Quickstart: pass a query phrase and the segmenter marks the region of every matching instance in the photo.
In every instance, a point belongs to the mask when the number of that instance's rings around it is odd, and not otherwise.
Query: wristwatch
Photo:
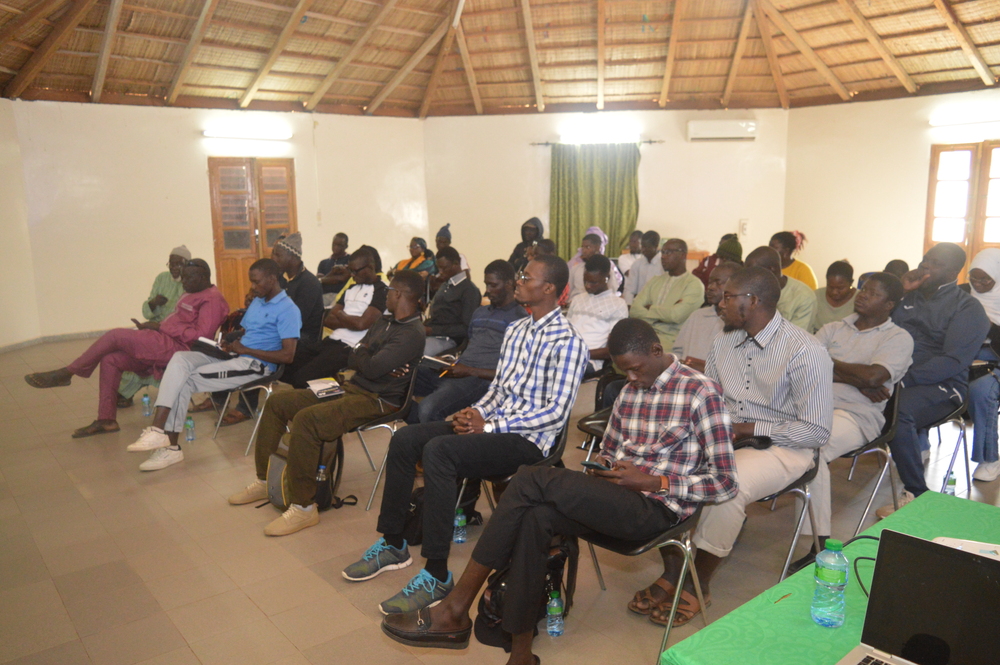
[[[489,422],[485,422],[483,428],[483,433],[493,433],[494,429],[494,427],[493,423]]]

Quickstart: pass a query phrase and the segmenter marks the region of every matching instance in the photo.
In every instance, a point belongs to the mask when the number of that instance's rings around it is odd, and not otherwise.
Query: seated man
[[[457,362],[443,373],[438,366],[425,363],[417,368],[415,396],[424,397],[409,415],[408,423],[413,424],[443,421],[446,417],[475,403],[484,395],[495,375],[505,331],[511,323],[528,315],[514,299],[514,271],[509,262],[497,260],[488,265],[485,272],[485,282],[490,305],[479,307],[473,314],[469,329],[468,344]]]
[[[887,273],[873,273],[859,292],[854,303],[855,312],[842,320],[826,324],[815,335],[833,360],[833,423],[829,443],[823,447],[817,475],[811,486],[817,534],[821,548],[831,533],[831,494],[829,462],[859,448],[879,436],[885,423],[884,409],[895,383],[901,380],[911,363],[913,341],[909,334],[890,320],[890,314],[903,296],[903,287],[897,277]],[[794,572],[814,562],[816,551],[792,564],[789,572]],[[805,533],[812,534],[807,522]]]
[[[321,342],[305,343],[298,348],[293,362],[288,366],[282,380],[299,389],[306,389],[309,380],[331,377],[346,367],[351,348],[361,340],[371,325],[381,317],[386,307],[387,286],[379,279],[372,254],[363,247],[352,253],[349,266],[355,284],[348,287],[337,303],[326,315],[324,324],[334,331]]]
[[[691,272],[701,280],[707,288],[714,268],[724,262],[730,262],[742,266],[742,248],[736,233],[723,234],[715,253],[705,257]]]
[[[636,296],[640,293],[650,279],[663,273],[661,259],[659,255],[660,235],[655,231],[648,231],[642,235],[640,246],[640,255],[631,263],[628,276],[626,277],[622,295],[627,304],[631,305]]]
[[[725,284],[735,271],[739,269],[740,265],[727,261],[721,261],[711,272],[705,294],[707,305],[695,311],[682,325],[671,351],[685,364],[700,372],[705,372],[705,361],[715,338],[723,329],[723,322],[720,315],[721,300]]]
[[[802,282],[782,274],[781,259],[777,251],[770,247],[761,246],[757,248],[748,255],[745,262],[745,267],[753,267],[762,268],[772,272],[778,280],[781,287],[781,293],[777,308],[778,312],[788,321],[806,331],[811,331],[811,326],[816,312],[817,304],[814,291]]]
[[[706,375],[719,383],[731,418],[734,438],[769,437],[772,445],[763,449],[745,447],[734,451],[739,490],[734,499],[705,508],[692,539],[697,548],[695,564],[708,603],[710,581],[718,565],[729,555],[745,521],[747,505],[788,486],[813,466],[815,450],[828,442],[832,425],[832,361],[824,348],[809,334],[785,320],[776,310],[780,294],[780,285],[771,271],[753,267],[737,270],[725,286],[722,300],[723,334],[715,339],[706,364]],[[664,578],[644,591],[661,604],[651,611],[651,621],[665,623],[670,612],[670,601],[665,602],[678,580],[682,558],[666,553]],[[678,609],[674,625],[683,625],[701,612],[697,602],[685,595],[685,601]],[[693,591],[689,578],[687,592]]]
[[[256,295],[242,318],[243,334],[237,341],[222,344],[223,350],[240,355],[228,360],[219,360],[204,353],[185,351],[176,352],[164,371],[156,401],[152,425],[144,429],[138,440],[126,448],[130,452],[153,451],[149,459],[139,466],[142,471],[158,470],[183,461],[183,453],[178,443],[178,436],[184,425],[191,396],[196,392],[210,392],[235,388],[272,373],[278,364],[291,362],[301,328],[301,312],[279,286],[280,267],[271,259],[261,259],[252,264],[249,270],[251,287]]]
[[[602,247],[604,242],[601,236],[595,233],[589,233],[582,238],[579,259],[570,266],[570,291],[569,295],[570,301],[578,295],[586,292],[584,281],[585,264],[587,260],[596,255],[603,255]],[[612,292],[618,292],[622,282],[618,269],[608,259],[609,273],[608,286]]]
[[[902,507],[927,490],[919,441],[920,432],[955,409],[967,397],[969,368],[987,337],[990,322],[981,303],[957,286],[957,278],[966,261],[965,251],[954,243],[939,243],[927,251],[917,269],[906,273],[901,280],[906,293],[892,315],[893,322],[911,334],[914,343],[912,363],[902,381],[896,437],[889,444],[904,489],[898,504]],[[890,504],[876,510],[881,519],[894,512],[894,505]]]
[[[560,257],[538,256],[526,266],[517,283],[515,297],[521,303],[531,307],[532,315],[509,325],[505,334],[498,372],[485,396],[472,407],[455,414],[454,421],[407,426],[394,434],[389,445],[386,479],[377,530],[384,535],[359,560],[342,571],[348,581],[367,581],[383,572],[406,567],[413,562],[402,534],[418,461],[424,462],[423,550],[427,565],[400,592],[379,606],[385,614],[412,611],[440,601],[455,586],[447,563],[452,536],[459,478],[480,478],[513,474],[519,466],[542,461],[566,426],[588,357],[585,343],[562,315],[555,301],[568,282],[568,267]]]
[[[255,447],[255,455],[257,479],[243,490],[229,498],[229,504],[239,505],[265,500],[267,496],[266,476],[270,457],[277,449],[288,425],[290,429],[287,465],[292,505],[283,514],[265,527],[264,534],[270,536],[288,535],[319,523],[318,509],[315,503],[316,477],[322,443],[334,441],[354,428],[402,406],[411,377],[410,371],[401,372],[397,369],[418,363],[423,347],[424,336],[420,319],[419,302],[424,293],[424,279],[414,271],[405,270],[397,273],[390,283],[387,301],[388,314],[374,323],[358,345],[351,351],[348,366],[357,372],[344,387],[344,395],[321,400],[310,389],[276,392],[266,403]]]
[[[333,238],[331,256],[319,263],[316,274],[323,288],[324,307],[331,307],[336,301],[337,295],[345,285],[350,276],[348,265],[350,257],[347,252],[349,241],[348,237],[345,233],[339,232]]]
[[[479,308],[482,298],[481,292],[461,267],[458,251],[451,247],[445,247],[437,253],[437,266],[438,274],[444,281],[429,304],[427,317],[424,322],[427,337],[424,355],[434,356],[455,347],[465,340],[473,314]]]
[[[663,274],[650,279],[632,302],[629,316],[649,322],[658,333],[663,349],[671,349],[681,326],[693,312],[700,308],[704,301],[704,286],[700,280],[687,271],[686,265],[687,251],[686,241],[674,238],[665,242],[660,254]]]
[[[471,559],[454,590],[438,606],[404,614],[391,614],[383,619],[383,630],[392,638],[414,646],[461,648],[468,640],[472,623],[468,612],[491,571],[510,566],[501,627],[513,635],[510,663],[538,663],[530,651],[539,599],[543,595],[548,549],[553,535],[578,536],[596,533],[628,540],[651,540],[693,514],[699,504],[727,500],[737,492],[729,419],[718,385],[679,363],[674,356],[664,352],[653,329],[647,323],[628,318],[615,325],[608,342],[614,360],[628,375],[629,383],[617,401],[602,443],[601,458],[614,469],[585,475],[568,469],[522,467],[512,480],[477,543]]]
[[[610,358],[607,346],[608,336],[617,322],[628,317],[628,307],[615,290],[609,287],[611,264],[608,258],[599,254],[594,254],[580,267],[584,269],[583,276],[585,291],[572,298],[566,317],[584,339],[589,349],[590,359],[585,378],[593,375],[603,369],[605,361]]]
[[[212,338],[228,313],[228,306],[220,291],[211,282],[211,273],[208,264],[199,258],[186,262],[182,272],[182,282],[185,293],[178,301],[173,313],[161,322],[151,321],[142,323],[133,320],[138,330],[114,329],[104,334],[83,354],[67,367],[48,372],[27,375],[25,379],[32,387],[43,388],[69,385],[73,375],[88,378],[99,365],[100,371],[98,419],[73,433],[73,438],[81,438],[103,433],[120,431],[116,416],[118,393],[123,371],[130,371],[141,377],[150,376],[161,378],[175,352],[188,350],[190,344],[200,337]]]
[[[641,243],[643,232],[639,230],[635,230],[629,235],[628,246],[617,259],[617,268],[626,279],[632,265],[641,255]]]

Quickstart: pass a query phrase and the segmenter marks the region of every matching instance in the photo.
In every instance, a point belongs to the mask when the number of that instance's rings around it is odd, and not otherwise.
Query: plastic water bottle
[[[322,483],[327,481],[328,477],[327,473],[326,466],[321,464],[319,466],[316,478],[317,483]]]
[[[463,509],[459,508],[456,512],[454,523],[454,534],[453,539],[455,543],[464,543],[467,539],[467,522]]]
[[[814,577],[815,581],[815,590],[811,608],[811,615],[814,621],[821,626],[835,628],[843,625],[845,616],[845,590],[847,585],[849,561],[843,553],[842,541],[827,539],[824,550],[816,558]]]
[[[947,481],[946,488],[944,493],[949,495],[956,496],[956,480],[954,472],[950,472]]]
[[[563,603],[561,599],[559,590],[555,589],[550,592],[550,599],[546,606],[547,622],[547,631],[550,637],[557,637],[563,634],[564,630]]]
[[[190,442],[195,441],[195,424],[192,417],[188,416],[186,419],[184,426],[185,432],[185,441]]]
[[[150,395],[147,393],[143,395],[141,402],[142,402],[142,417],[151,417],[153,414],[153,412]]]

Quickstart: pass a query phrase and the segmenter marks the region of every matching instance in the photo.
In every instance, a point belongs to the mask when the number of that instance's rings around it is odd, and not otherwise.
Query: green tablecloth
[[[853,564],[846,596],[846,622],[841,628],[833,629],[820,627],[810,618],[810,607],[814,586],[811,568],[795,574],[661,654],[660,665],[833,665],[859,643],[868,601],[853,577]],[[996,543],[1000,543],[1000,508],[933,492],[926,492],[906,507],[865,531],[864,535],[877,535],[886,528],[928,539],[942,536]],[[851,563],[856,556],[876,556],[877,543],[871,540],[859,540],[844,549]],[[874,562],[862,561],[857,566],[866,588],[870,588]]]

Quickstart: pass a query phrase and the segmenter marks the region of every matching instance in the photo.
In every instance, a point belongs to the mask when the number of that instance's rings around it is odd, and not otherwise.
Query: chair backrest
[[[395,412],[396,418],[398,420],[406,420],[414,404],[414,398],[413,400],[417,378],[417,372],[418,368],[414,367],[411,372],[410,382],[403,402],[399,410]]]
[[[562,429],[557,437],[556,441],[550,449],[548,455],[539,462],[540,465],[549,466],[555,466],[560,462],[564,452],[568,438],[569,424],[567,423]]]
[[[267,385],[280,380],[284,372],[285,368],[285,364],[278,364],[272,373],[259,377],[232,390],[243,390]]]
[[[879,438],[887,441],[892,440],[895,436],[898,425],[899,395],[901,388],[900,383],[896,383],[884,409],[884,414],[885,422]]]

